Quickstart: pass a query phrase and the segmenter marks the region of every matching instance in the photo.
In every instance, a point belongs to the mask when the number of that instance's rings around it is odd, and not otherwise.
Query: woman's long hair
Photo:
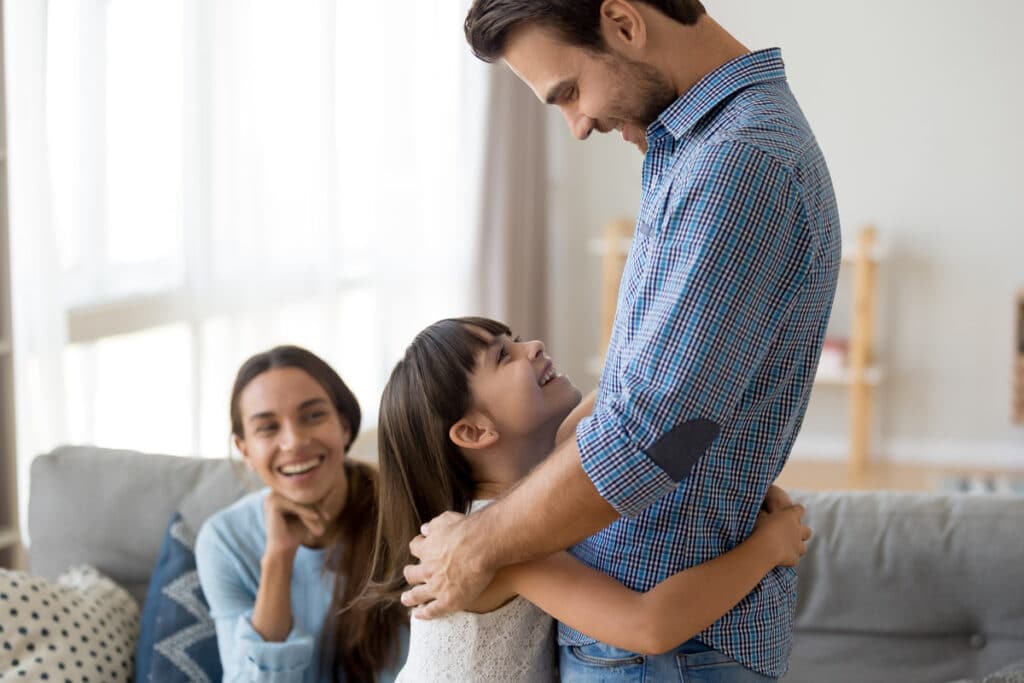
[[[443,319],[425,329],[416,337],[392,372],[381,399],[378,430],[379,472],[379,504],[386,514],[379,515],[368,589],[364,598],[369,604],[394,605],[405,586],[402,567],[415,561],[407,545],[418,534],[421,524],[446,511],[466,512],[475,488],[469,465],[449,436],[449,429],[471,409],[469,379],[479,355],[488,343],[473,327],[495,336],[510,334],[509,328],[501,323],[483,318]]]
[[[377,474],[371,466],[346,459],[347,495],[345,504],[337,520],[337,535],[326,557],[325,568],[334,573],[334,588],[330,607],[325,617],[322,639],[323,666],[333,674],[334,680],[373,681],[378,671],[394,664],[398,653],[399,629],[408,619],[400,605],[361,606],[357,604],[347,607],[365,588],[369,574],[369,565],[380,510],[376,493]],[[280,346],[249,358],[238,371],[231,394],[230,409],[232,433],[239,438],[245,438],[239,402],[241,393],[252,380],[268,370],[279,368],[296,368],[302,370],[323,387],[341,420],[349,426],[352,439],[345,447],[347,453],[360,427],[361,413],[358,401],[344,382],[331,366],[310,351],[294,346]]]

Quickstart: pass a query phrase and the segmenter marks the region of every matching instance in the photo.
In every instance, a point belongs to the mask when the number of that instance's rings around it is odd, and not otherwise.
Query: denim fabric
[[[769,683],[776,680],[758,673],[696,640],[691,640],[668,653],[656,656],[645,656],[600,643],[578,646],[562,646],[560,656],[560,675],[562,683],[647,683],[675,681],[682,683]]]

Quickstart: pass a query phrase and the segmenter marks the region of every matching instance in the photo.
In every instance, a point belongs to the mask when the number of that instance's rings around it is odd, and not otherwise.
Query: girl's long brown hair
[[[380,509],[376,492],[377,472],[368,465],[347,460],[344,464],[347,480],[347,499],[337,521],[336,541],[328,552],[325,567],[334,573],[334,587],[331,604],[325,617],[322,639],[323,667],[332,672],[333,680],[374,681],[379,671],[395,664],[401,628],[407,621],[405,610],[399,605],[377,605],[351,604],[364,590],[368,579]],[[348,425],[354,441],[361,421],[361,411],[355,396],[331,366],[310,351],[294,346],[280,346],[249,358],[239,370],[232,390],[230,406],[232,433],[239,438],[245,438],[238,399],[247,385],[260,374],[275,368],[299,368],[323,387],[342,421]]]
[[[471,328],[479,328],[494,336],[511,334],[504,324],[485,318],[443,319],[426,328],[414,339],[393,371],[382,395],[378,428],[379,471],[379,504],[386,513],[379,516],[368,588],[364,598],[368,604],[395,605],[405,585],[402,567],[415,561],[407,545],[418,534],[421,524],[446,511],[466,512],[475,488],[468,463],[448,436],[450,428],[472,407],[468,380],[487,341]]]

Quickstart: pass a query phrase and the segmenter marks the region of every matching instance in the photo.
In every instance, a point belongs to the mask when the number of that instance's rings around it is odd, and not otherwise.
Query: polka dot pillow
[[[74,568],[54,582],[24,573],[0,569],[0,683],[15,681],[44,681],[84,683],[126,683],[131,680],[135,642],[138,634],[139,609],[133,598],[124,590],[92,568],[83,566]]]

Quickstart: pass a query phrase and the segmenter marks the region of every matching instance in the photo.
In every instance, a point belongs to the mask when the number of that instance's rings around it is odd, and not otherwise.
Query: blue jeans
[[[582,646],[561,646],[560,651],[560,675],[562,683],[650,683],[668,681],[683,683],[768,683],[776,680],[747,668],[723,654],[694,639],[663,655],[644,656],[600,643]]]

